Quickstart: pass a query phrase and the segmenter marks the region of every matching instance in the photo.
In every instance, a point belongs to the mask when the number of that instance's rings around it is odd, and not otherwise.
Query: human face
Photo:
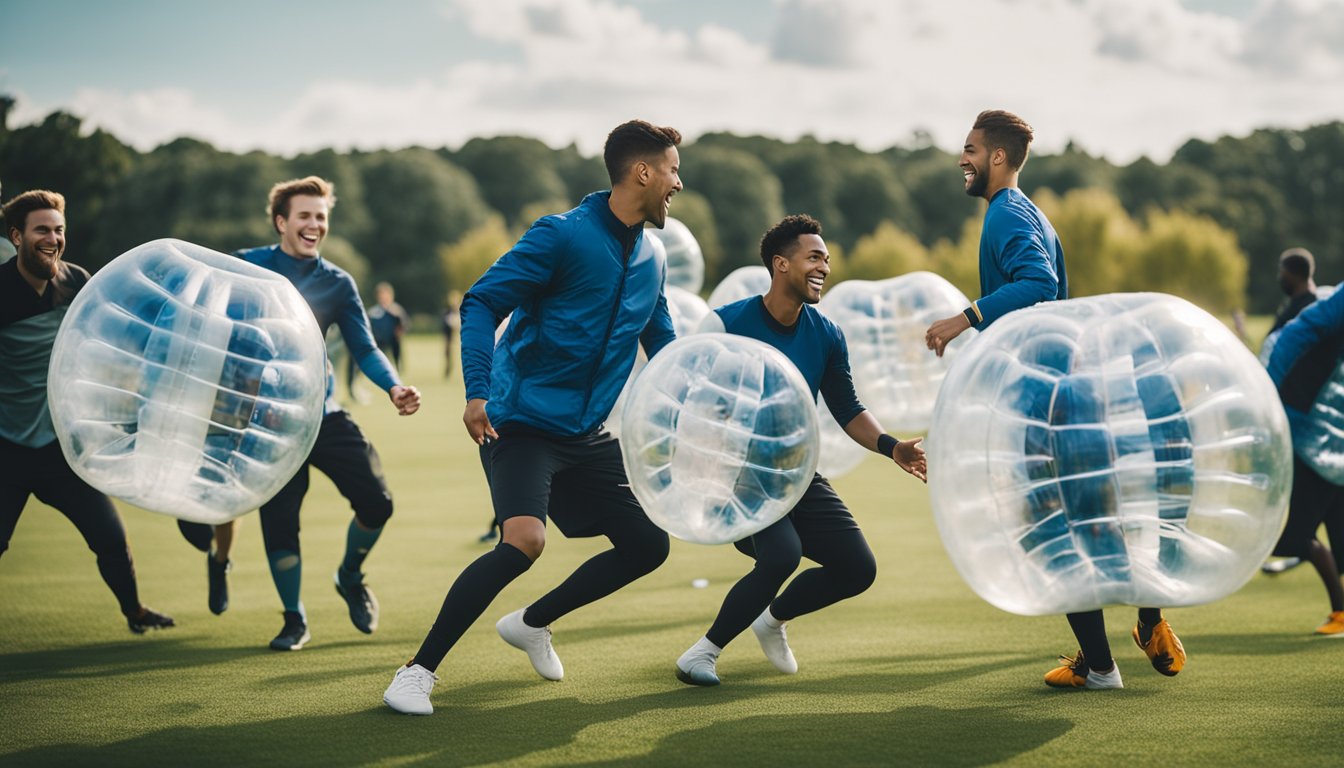
[[[984,143],[983,130],[973,129],[967,136],[959,162],[965,181],[965,191],[967,195],[975,197],[985,197],[990,181],[990,160],[991,154]]]
[[[276,216],[276,226],[281,236],[280,245],[283,251],[289,255],[302,258],[315,258],[318,254],[318,250],[328,231],[329,204],[326,198],[307,195],[296,195],[289,200],[289,215],[285,217]]]
[[[16,228],[10,230],[11,240],[16,247],[19,269],[30,282],[44,282],[55,279],[66,244],[65,230],[66,224],[64,214],[54,209],[42,209],[28,213],[25,222],[25,228],[21,234]]]
[[[776,269],[782,271],[789,287],[802,303],[815,304],[819,302],[825,281],[830,273],[829,256],[824,240],[817,234],[803,234],[797,238],[789,255],[779,257],[785,259],[784,263],[776,262]]]
[[[645,162],[642,173],[646,174],[643,214],[645,220],[660,229],[664,227],[668,214],[672,197],[683,188],[679,175],[679,153],[675,145],[668,148],[655,160]]]

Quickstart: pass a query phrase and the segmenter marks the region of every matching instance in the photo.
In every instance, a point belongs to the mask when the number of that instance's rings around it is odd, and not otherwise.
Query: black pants
[[[1339,522],[1344,519],[1344,488],[1328,481],[1295,455],[1293,468],[1294,472],[1288,518],[1284,529],[1275,547],[1273,554],[1281,557],[1298,557],[1308,560],[1311,541],[1316,538],[1317,529],[1324,522],[1330,535],[1331,547],[1336,556],[1344,551],[1344,541],[1336,541],[1336,527],[1344,534]]]
[[[387,487],[377,452],[345,411],[338,411],[324,416],[315,444],[306,461],[291,480],[268,502],[259,509],[265,548],[268,553],[282,550],[299,553],[300,508],[309,486],[309,466],[315,467],[329,477],[342,495],[349,501],[360,524],[369,529],[381,528],[391,516],[393,509],[391,494]]]
[[[6,551],[18,521],[30,495],[61,512],[74,524],[97,559],[97,564],[103,579],[115,596],[123,613],[136,612],[140,606],[133,563],[123,523],[109,498],[86,483],[70,468],[56,440],[40,448],[28,448],[0,438],[0,556]]]
[[[761,532],[735,543],[736,548],[756,560],[754,568],[731,588],[706,637],[717,646],[724,647],[751,624],[768,605],[776,619],[787,621],[864,592],[876,578],[876,561],[866,540],[851,514],[824,477],[816,475],[804,496],[789,514]],[[820,565],[800,573],[777,598],[779,589],[798,567],[804,556]]]

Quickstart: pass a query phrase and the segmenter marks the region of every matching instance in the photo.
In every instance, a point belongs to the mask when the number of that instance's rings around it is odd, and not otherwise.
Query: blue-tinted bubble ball
[[[630,486],[651,520],[672,535],[691,542],[710,544],[734,542],[760,531],[788,513],[805,492],[814,475],[818,457],[818,424],[816,407],[803,376],[781,352],[752,338],[707,332],[677,340],[657,353],[634,382],[623,414],[620,441]]]
[[[310,452],[322,419],[326,382],[324,343],[312,311],[286,278],[235,258],[186,242],[163,238],[122,254],[96,273],[71,304],[54,344],[49,377],[49,399],[52,418],[64,455],[77,474],[96,489],[144,508],[201,523],[223,523],[267,502],[295,473]]]
[[[1004,316],[961,352],[942,385],[927,442],[932,505],[942,540],[959,572],[981,597],[1003,610],[1028,615],[1089,611],[1111,604],[1166,607],[1200,604],[1226,596],[1246,583],[1272,548],[1284,524],[1292,477],[1292,456],[1287,419],[1272,382],[1246,347],[1218,320],[1183,299],[1161,294],[1116,294],[1042,304]]]

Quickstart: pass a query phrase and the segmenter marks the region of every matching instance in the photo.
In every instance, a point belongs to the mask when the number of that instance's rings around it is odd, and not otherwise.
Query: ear
[[[1001,147],[994,149],[991,155],[991,164],[998,165],[1006,164],[1007,160],[1006,155],[1006,150]]]
[[[789,270],[789,261],[787,257],[782,254],[775,253],[772,258],[773,271],[776,273],[787,273]]]
[[[647,161],[642,160],[636,162],[632,169],[637,182],[642,185],[646,185],[649,181],[651,174],[651,167]]]
[[[8,229],[8,238],[16,249],[22,244],[22,234],[17,227],[12,227]]]
[[[285,217],[277,214],[274,217],[273,225],[277,232],[283,235],[285,230]]]

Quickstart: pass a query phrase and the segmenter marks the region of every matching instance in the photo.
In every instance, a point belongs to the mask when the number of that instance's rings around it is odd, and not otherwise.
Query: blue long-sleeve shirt
[[[845,337],[840,328],[813,307],[804,305],[796,323],[792,326],[781,325],[769,312],[759,294],[715,309],[727,332],[756,339],[778,349],[799,369],[808,385],[814,402],[820,391],[838,424],[843,427],[865,410],[859,401],[853,384]]]
[[[234,252],[235,256],[284,276],[295,286],[311,308],[324,338],[332,323],[337,324],[348,351],[361,370],[378,386],[385,391],[401,384],[395,369],[375,344],[366,314],[354,280],[346,271],[320,258],[298,258],[285,253],[278,244]],[[328,360],[325,412],[331,413],[341,409],[334,396],[335,382],[332,366]]]
[[[975,303],[982,320],[974,326],[981,331],[1007,313],[1044,301],[1068,298],[1067,279],[1062,245],[1050,222],[1025,194],[1014,186],[998,191],[990,202],[983,222],[979,250],[979,266],[981,298]]]
[[[1279,393],[1292,422],[1299,416],[1308,412],[1321,388],[1334,372],[1344,340],[1344,291],[1337,291],[1325,300],[1317,301],[1304,309],[1280,331],[1267,364],[1267,370]]]
[[[643,235],[643,226],[626,227],[609,208],[610,191],[591,193],[573,210],[537,220],[513,248],[498,259],[467,292],[460,307],[463,374],[467,399],[487,399],[486,413],[495,427],[513,422],[560,435],[584,435],[596,431],[607,418],[631,370],[640,342],[650,357],[675,338],[664,292],[666,264]],[[511,312],[510,324],[496,346],[493,332]]]

